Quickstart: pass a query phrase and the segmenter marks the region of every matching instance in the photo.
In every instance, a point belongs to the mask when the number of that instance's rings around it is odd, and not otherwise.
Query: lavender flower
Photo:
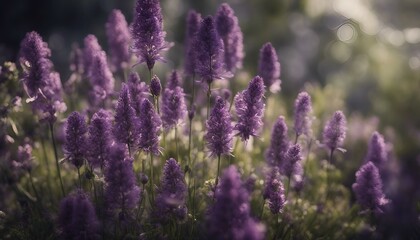
[[[174,83],[175,78],[171,78],[172,80],[168,84],[164,91],[162,98],[162,119],[163,125],[165,129],[169,129],[177,125],[181,121],[183,120],[186,114],[186,106],[184,98],[184,92],[182,88]]]
[[[86,135],[87,131],[87,127],[84,116],[83,116],[77,112],[73,112],[67,119],[66,135],[65,142],[63,148],[66,159],[70,161],[76,168],[80,168],[83,164],[85,159],[87,156],[87,140]]]
[[[284,188],[280,178],[280,174],[279,169],[278,167],[273,167],[270,173],[267,177],[263,194],[263,198],[268,200],[269,207],[271,212],[274,214],[280,213],[285,204],[286,199],[285,198],[284,192]]]
[[[259,61],[258,72],[259,76],[263,78],[265,86],[273,92],[277,92],[280,88],[281,81],[279,80],[280,74],[280,64],[276,52],[271,43],[265,43],[260,50]]]
[[[96,215],[94,207],[88,196],[82,190],[78,190],[77,192],[68,196],[61,201],[60,205],[60,209],[58,219],[58,224],[60,228],[61,232],[60,237],[67,240],[78,239],[84,239],[88,240],[99,239],[99,222]]]
[[[243,36],[237,18],[234,14],[233,9],[226,3],[220,5],[215,18],[217,32],[223,41],[224,45],[224,59],[226,70],[233,73],[238,69],[242,67],[242,61],[244,57],[243,42]]]
[[[112,66],[115,71],[122,69],[130,60],[130,55],[129,51],[130,39],[131,38],[127,24],[124,16],[120,10],[114,9],[109,16],[108,21],[106,24],[106,34],[108,39],[108,43],[110,52]]]
[[[106,54],[104,51],[98,51],[94,56],[92,60],[92,64],[89,77],[90,77],[90,81],[92,89],[90,94],[91,98],[91,102],[93,105],[97,105],[104,100],[113,93],[114,87],[114,81],[115,81],[107,63]]]
[[[301,152],[301,148],[299,144],[295,144],[288,149],[286,153],[285,161],[283,163],[280,168],[281,172],[285,175],[290,179],[294,174],[296,169],[298,169],[297,167],[302,159]]]
[[[172,46],[164,40],[166,34],[163,30],[163,20],[159,0],[137,0],[134,17],[134,21],[132,25],[131,32],[133,39],[133,49],[139,59],[139,63],[146,62],[149,70],[153,68],[156,61],[162,61],[165,59],[160,55],[162,51],[165,51]]]
[[[91,167],[100,167],[102,170],[104,166],[109,157],[109,150],[111,146],[113,139],[111,129],[111,117],[109,113],[105,110],[101,109],[93,115],[92,119],[88,129],[88,137],[87,141],[88,145],[88,161]]]
[[[160,96],[162,89],[162,87],[160,79],[159,79],[155,74],[151,80],[150,85],[150,92],[153,96],[158,97]]]
[[[187,30],[185,40],[186,51],[185,52],[185,74],[189,76],[194,76],[196,73],[196,58],[197,52],[196,54],[197,49],[194,45],[196,40],[196,36],[200,26],[200,22],[202,21],[201,16],[200,14],[193,10],[188,11],[187,22]]]
[[[381,169],[382,165],[386,162],[387,158],[386,148],[383,136],[377,132],[374,132],[370,140],[368,150],[367,157],[366,155],[365,161],[367,162],[369,161],[375,164],[375,166],[379,169]]]
[[[336,111],[333,116],[326,124],[323,133],[323,143],[332,151],[336,149],[342,145],[346,135],[346,120],[345,116],[342,111]]]
[[[312,106],[311,99],[310,95],[306,92],[300,92],[295,102],[295,106],[294,111],[295,109],[294,120],[294,130],[296,134],[297,137],[303,134],[308,135],[309,135],[310,131],[311,119],[310,121],[309,115],[312,111]]]
[[[196,73],[201,77],[202,81],[206,81],[210,85],[214,79],[220,79],[224,78],[225,73],[223,67],[223,41],[219,37],[215,28],[215,24],[212,16],[208,16],[201,22],[199,30],[198,30],[194,47],[196,50]]]
[[[127,153],[123,145],[116,144],[110,151],[110,157],[107,163],[105,173],[105,196],[107,209],[110,209],[111,213],[118,214],[121,220],[125,220],[130,217],[131,211],[136,207],[140,197],[140,190],[136,183],[136,178],[133,169],[133,158],[127,157]]]
[[[84,66],[84,70],[85,74],[89,77],[93,68],[93,64],[95,57],[97,53],[102,51],[102,47],[99,45],[98,40],[94,35],[90,34],[84,38],[83,60]]]
[[[129,90],[126,84],[123,84],[122,87],[116,108],[115,120],[115,124],[113,128],[113,132],[117,142],[123,143],[129,146],[136,142],[138,134],[138,121],[136,115],[135,109],[131,105],[132,100],[130,95]]]
[[[299,193],[303,190],[305,182],[304,170],[301,161],[299,161],[294,164],[292,176],[291,176],[293,180],[293,184],[292,186],[294,190],[298,193]]]
[[[382,191],[382,182],[377,167],[371,162],[366,162],[356,173],[356,181],[352,187],[354,192],[356,196],[357,201],[361,206],[364,210],[370,210],[376,213],[382,213],[382,208],[388,201],[385,197]]]
[[[232,134],[233,128],[231,123],[231,119],[230,115],[228,111],[228,107],[225,102],[221,97],[217,97],[215,105],[210,114],[209,118],[206,123],[206,127],[207,131],[205,137],[206,142],[207,140],[207,146],[211,153],[211,156],[219,156],[223,154],[229,154],[232,150]]]
[[[171,158],[164,164],[163,172],[163,176],[161,182],[161,186],[158,190],[158,194],[155,203],[155,207],[153,210],[153,216],[154,220],[162,224],[168,223],[172,219],[177,221],[181,221],[185,220],[187,212],[186,202],[185,204],[187,193],[187,187],[184,178],[184,174],[180,166],[175,159]]]
[[[139,75],[135,72],[131,72],[128,78],[127,86],[128,86],[131,98],[131,106],[135,109],[137,117],[138,116],[140,115],[141,104],[142,100],[148,97],[149,95],[149,88],[146,83],[141,81]]]
[[[235,97],[235,107],[238,118],[238,121],[234,129],[238,131],[237,135],[241,137],[242,141],[247,141],[250,136],[257,136],[263,124],[262,119],[264,112],[265,105],[263,100],[264,92],[265,92],[263,80],[257,75],[249,84],[247,89],[239,93]]]
[[[70,55],[70,70],[75,73],[80,74],[82,74],[83,73],[85,68],[83,60],[83,51],[79,46],[78,44],[72,44],[72,49]]]
[[[138,144],[139,148],[146,152],[150,152],[156,155],[160,154],[159,153],[159,136],[162,122],[158,114],[154,110],[152,103],[147,99],[143,99],[141,107],[141,112],[139,122],[139,139]]]
[[[285,160],[285,156],[287,151],[289,147],[289,141],[287,135],[288,129],[283,116],[280,116],[275,123],[272,129],[271,136],[270,145],[266,152],[265,151],[265,156],[267,161],[270,166],[275,166],[280,167]]]
[[[166,88],[173,90],[177,87],[181,87],[181,78],[176,70],[173,70],[169,76],[168,80],[167,81]]]
[[[23,144],[25,145],[19,146],[18,145],[17,158],[12,162],[12,166],[16,169],[21,170],[28,172],[30,172],[32,169],[32,161],[33,159],[32,154],[32,150],[33,150],[31,145],[27,143]]]
[[[245,222],[243,227],[236,229],[234,229],[233,233],[234,237],[231,239],[240,240],[262,240],[266,237],[265,236],[266,229],[264,225],[265,224],[259,223],[255,220],[251,218],[247,218],[249,219]]]

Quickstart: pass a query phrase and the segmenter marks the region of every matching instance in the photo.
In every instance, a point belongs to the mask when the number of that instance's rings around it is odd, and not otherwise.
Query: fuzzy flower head
[[[281,181],[279,169],[277,167],[273,167],[271,171],[267,177],[263,194],[263,198],[268,200],[268,204],[271,212],[274,214],[280,213],[286,202],[283,185]]]
[[[133,44],[132,49],[139,59],[139,63],[146,63],[149,70],[153,69],[154,65],[156,61],[164,61],[164,59],[161,55],[161,52],[169,49],[172,46],[164,40],[166,33],[163,29],[163,20],[159,0],[137,0],[134,15],[134,21],[131,28],[131,32],[133,40]]]
[[[58,218],[58,223],[60,230],[60,237],[63,239],[89,239],[91,240],[99,238],[99,222],[95,212],[95,209],[88,195],[81,190],[80,190],[68,196],[62,200],[60,204],[60,208]]]
[[[152,103],[147,99],[143,99],[141,107],[141,112],[139,120],[139,134],[138,147],[145,152],[150,153],[157,155],[159,154],[159,136],[161,129],[162,122],[159,115],[155,111]]]
[[[357,201],[361,206],[364,210],[370,210],[376,213],[382,213],[382,208],[388,201],[385,197],[382,191],[382,182],[377,167],[371,162],[366,162],[356,173],[356,181],[352,187],[354,192],[356,196]]]
[[[270,145],[265,154],[266,160],[270,166],[275,166],[280,167],[285,160],[286,153],[289,148],[290,143],[289,142],[287,134],[288,130],[284,117],[280,116],[276,121],[273,126],[272,130],[271,135]]]
[[[137,117],[138,115],[139,117],[141,107],[141,103],[143,99],[147,98],[149,95],[149,88],[146,83],[141,81],[139,76],[137,72],[131,72],[128,78],[127,86],[128,86],[131,98],[131,106],[135,109]]]
[[[232,150],[232,137],[233,128],[231,123],[231,119],[226,102],[220,97],[217,97],[215,105],[210,114],[209,118],[206,123],[206,127],[207,131],[205,135],[205,141],[206,139],[208,149],[210,150],[211,156],[219,156],[223,154],[229,154]]]
[[[280,78],[280,65],[276,51],[271,43],[265,43],[260,50],[259,59],[258,72],[259,76],[263,78],[265,86],[272,92],[276,92],[280,90],[280,86],[281,82],[279,78]]]
[[[285,175],[289,177],[290,180],[292,176],[293,176],[296,169],[297,169],[296,166],[301,163],[302,157],[301,152],[301,148],[299,144],[295,144],[290,147],[287,151],[285,156],[285,160],[282,165],[281,168],[281,172]]]
[[[176,70],[173,70],[170,74],[167,80],[166,88],[172,89],[172,90],[176,88],[177,87],[181,87],[181,78],[179,74]]]
[[[310,130],[311,120],[309,115],[311,114],[312,110],[312,106],[311,99],[310,95],[306,92],[300,92],[295,102],[294,113],[295,111],[294,118],[294,130],[296,134],[296,136],[299,136],[303,134],[308,135],[310,134]]]
[[[220,4],[220,6],[216,14],[215,20],[216,24],[216,28],[219,35],[223,41],[224,45],[224,59],[226,70],[232,73],[234,73],[237,69],[242,67],[242,62],[244,57],[243,42],[243,35],[239,25],[238,20],[233,10],[227,3]]]
[[[163,176],[161,180],[161,186],[158,190],[158,194],[156,199],[155,206],[153,214],[153,218],[158,222],[164,224],[173,219],[177,221],[183,221],[186,217],[187,210],[186,205],[187,188],[182,169],[175,159],[171,158],[165,163],[163,170]]]
[[[366,162],[370,161],[370,162],[374,163],[377,168],[380,169],[386,161],[387,160],[387,156],[386,147],[383,136],[377,132],[374,132],[370,140],[368,148],[368,152],[366,157],[365,160]]]
[[[29,143],[25,143],[24,145],[20,146],[18,146],[18,148],[16,160],[15,159],[12,163],[13,168],[29,172],[32,170],[32,159],[33,161],[32,152],[33,148],[32,147]]]
[[[94,56],[92,60],[92,67],[90,71],[90,75],[89,75],[91,86],[91,94],[90,92],[91,100],[93,105],[98,105],[102,101],[109,96],[113,94],[114,88],[114,84],[115,80],[108,66],[106,55],[105,51],[98,51]]]
[[[152,95],[157,97],[160,96],[162,89],[162,87],[160,79],[159,79],[155,74],[151,80],[150,85],[150,92]]]
[[[88,136],[87,140],[88,146],[88,161],[91,167],[99,167],[104,168],[105,162],[109,156],[109,150],[111,146],[113,140],[111,124],[112,119],[109,112],[102,109],[93,115],[90,124],[88,128]]]
[[[95,57],[97,53],[102,51],[102,47],[99,45],[98,40],[94,35],[90,34],[84,38],[83,60],[84,66],[84,71],[86,75],[86,76],[90,76],[91,72],[93,68],[93,64]]]
[[[131,35],[130,35],[126,20],[124,16],[120,10],[114,9],[111,13],[108,18],[108,22],[106,24],[106,31],[111,59],[112,67],[114,71],[121,69],[129,62],[130,58],[129,48]]]
[[[330,150],[334,150],[341,146],[343,144],[346,134],[346,120],[345,116],[342,111],[336,111],[332,117],[326,124],[323,133],[323,142]]]
[[[80,168],[83,164],[85,159],[87,156],[87,140],[86,136],[87,130],[87,126],[84,115],[83,117],[79,112],[74,112],[67,118],[65,143],[63,147],[64,152],[66,159],[70,161],[76,168]]]
[[[185,74],[189,76],[191,76],[195,75],[196,71],[196,52],[197,48],[194,46],[197,33],[200,26],[200,22],[202,21],[201,16],[200,14],[193,10],[188,11],[187,20],[187,27],[185,41],[186,50],[185,53]]]
[[[127,144],[129,145],[135,143],[137,139],[138,133],[138,121],[136,115],[135,109],[131,105],[132,102],[128,86],[125,84],[123,84],[118,101],[116,108],[115,122],[113,130],[114,135],[116,139],[119,143]]]
[[[173,89],[169,88],[170,87],[165,88],[162,98],[162,110],[161,108],[162,115],[162,119],[163,125],[165,129],[169,129],[176,126],[178,123],[184,119],[187,110],[184,98],[184,90],[178,86]]]
[[[238,131],[237,135],[241,137],[242,141],[247,141],[250,136],[257,136],[259,133],[263,124],[262,119],[264,112],[265,104],[263,99],[265,90],[263,80],[257,75],[249,84],[247,89],[239,93],[235,97],[235,107],[238,118],[238,121],[234,129]]]

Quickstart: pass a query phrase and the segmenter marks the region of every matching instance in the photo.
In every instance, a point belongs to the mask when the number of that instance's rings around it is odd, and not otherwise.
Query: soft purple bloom
[[[214,21],[212,16],[208,16],[201,22],[200,27],[197,33],[196,40],[194,44],[194,48],[196,49],[196,74],[200,77],[202,81],[206,81],[208,84],[212,83],[214,79],[220,79],[224,78],[225,72],[223,64],[223,41],[219,37],[216,30]]]
[[[281,212],[285,204],[286,199],[285,198],[283,185],[281,181],[279,169],[278,167],[273,167],[270,172],[266,179],[263,195],[264,200],[268,200],[268,204],[271,212],[274,214]]]
[[[292,176],[291,176],[293,180],[293,189],[298,193],[302,191],[304,187],[305,183],[304,169],[303,168],[302,163],[303,162],[299,161],[295,164],[294,164]]]
[[[163,20],[159,0],[137,0],[134,15],[134,21],[131,28],[131,32],[133,40],[133,49],[139,59],[139,63],[146,62],[149,70],[153,68],[156,61],[163,61],[164,59],[161,55],[161,51],[166,51],[171,45],[164,40],[166,34],[163,30]]]
[[[131,106],[135,109],[137,117],[140,113],[141,104],[142,100],[146,98],[150,95],[149,92],[149,88],[146,83],[141,81],[139,76],[137,72],[131,72],[128,78],[127,85],[128,86],[131,98]]]
[[[244,223],[244,226],[240,228],[234,229],[233,233],[234,237],[231,239],[238,240],[263,240],[265,237],[266,228],[264,224],[260,223],[255,220],[251,218],[247,218],[249,219]]]
[[[381,213],[383,205],[385,205],[388,201],[385,197],[382,191],[382,182],[377,167],[371,162],[366,162],[356,173],[356,181],[352,187],[354,192],[356,196],[357,201],[361,206],[364,210],[370,210],[376,213]]]
[[[281,172],[285,175],[290,179],[298,168],[296,167],[297,165],[295,164],[300,164],[300,163],[302,159],[301,152],[301,148],[299,144],[295,144],[290,147],[287,151],[285,157],[285,161],[283,161],[283,163],[280,167]]]
[[[73,43],[72,48],[70,55],[70,69],[71,71],[76,73],[81,74],[83,73],[85,68],[83,60],[83,51],[79,46],[78,44],[74,44]]]
[[[130,58],[129,48],[131,35],[130,35],[126,20],[124,16],[120,10],[114,9],[109,16],[108,21],[106,24],[106,31],[111,59],[112,66],[115,71],[121,69],[129,62]]]
[[[186,106],[184,98],[184,91],[179,85],[172,89],[168,86],[164,91],[162,98],[162,107],[161,109],[163,126],[166,130],[176,126],[179,122],[183,120],[186,114]]]
[[[110,113],[102,109],[93,115],[90,124],[88,128],[88,161],[91,167],[99,167],[102,169],[109,157],[109,150],[112,144],[113,138],[112,133],[111,118]]]
[[[126,148],[123,145],[115,144],[110,151],[110,157],[105,170],[105,197],[107,209],[109,209],[111,213],[119,216],[121,221],[130,218],[131,211],[136,207],[140,197],[140,190],[136,183],[136,179],[133,167],[133,158],[127,156]]]
[[[94,60],[97,53],[102,51],[102,47],[99,45],[98,40],[95,35],[90,34],[84,38],[83,60],[84,66],[84,71],[86,76],[90,76],[93,65]]]
[[[296,136],[299,136],[303,134],[307,135],[311,132],[310,131],[311,120],[309,115],[312,111],[312,106],[311,99],[310,95],[306,92],[300,92],[295,102],[294,111],[294,130],[296,134]]]
[[[155,74],[151,80],[150,85],[150,92],[152,95],[157,97],[160,96],[162,89],[162,87],[160,79],[159,79]]]
[[[276,51],[273,47],[271,43],[265,43],[260,50],[259,59],[258,72],[259,76],[263,78],[265,86],[273,92],[279,91],[281,82],[279,78],[280,78],[280,65]]]
[[[383,136],[377,132],[374,132],[370,140],[368,148],[368,152],[366,157],[365,160],[366,162],[370,161],[370,162],[374,163],[377,168],[380,169],[386,161],[387,160],[387,156],[386,147]]]
[[[251,80],[247,89],[237,94],[234,99],[236,112],[238,117],[238,121],[234,129],[238,131],[237,135],[241,137],[242,141],[247,141],[250,136],[257,136],[259,133],[263,124],[262,119],[264,114],[265,104],[263,99],[265,90],[263,80],[258,76]]]
[[[96,215],[94,206],[88,196],[82,190],[78,190],[78,191],[68,196],[62,200],[60,204],[60,208],[58,218],[58,224],[60,228],[60,235],[61,239],[71,240],[76,239],[83,239],[88,240],[99,239],[99,222]]]
[[[193,10],[188,11],[187,22],[187,27],[185,41],[186,50],[185,53],[185,74],[191,76],[195,75],[196,73],[196,53],[197,49],[195,46],[196,36],[200,26],[200,22],[202,21],[201,16],[200,14]]]
[[[66,132],[65,142],[63,147],[65,158],[71,162],[76,168],[80,168],[84,163],[84,161],[87,156],[87,139],[86,135],[87,131],[87,125],[84,116],[77,112],[72,112],[67,119]]]
[[[255,185],[257,180],[257,176],[255,174],[251,174],[245,181],[244,183],[244,187],[246,188],[250,195],[251,195],[255,188]]]
[[[342,111],[336,111],[332,117],[326,124],[323,133],[323,143],[332,151],[336,149],[342,145],[344,141],[346,134],[346,120],[345,116]]]
[[[211,156],[219,156],[223,154],[229,154],[232,150],[232,137],[233,128],[231,123],[231,119],[226,102],[220,97],[217,97],[215,104],[206,123],[206,127],[207,131],[205,135],[205,141],[206,139],[208,149],[210,150]]]
[[[29,143],[25,143],[24,145],[20,146],[18,146],[18,148],[16,160],[15,160],[12,162],[12,166],[16,169],[17,169],[29,172],[32,170],[32,159],[33,161],[32,152],[33,148],[32,147]]]
[[[103,101],[108,97],[113,94],[114,88],[114,78],[108,66],[106,55],[105,51],[99,51],[94,54],[92,61],[91,69],[89,75],[91,86],[91,91],[90,95],[91,99],[93,105],[98,105],[102,101]]]
[[[177,87],[181,87],[181,78],[179,74],[176,70],[173,70],[170,74],[167,80],[166,88],[168,88],[172,90],[176,88]]]
[[[266,160],[270,166],[275,166],[280,167],[285,160],[286,153],[289,147],[289,142],[287,134],[288,130],[284,117],[280,116],[277,120],[273,126],[271,134],[270,146],[265,153]]]
[[[153,216],[154,220],[162,224],[168,223],[170,220],[181,221],[185,220],[187,212],[186,202],[187,192],[187,186],[184,178],[184,174],[181,167],[174,158],[170,158],[165,164],[163,170],[163,174],[157,196],[155,202],[155,207],[153,210]]]
[[[224,45],[224,59],[226,70],[233,73],[238,69],[242,67],[242,62],[244,57],[243,42],[243,35],[239,25],[238,20],[234,13],[233,9],[226,3],[220,5],[215,18],[217,32],[223,41]]]
[[[141,112],[139,120],[139,136],[138,147],[142,150],[148,153],[149,152],[158,156],[159,152],[159,136],[161,128],[162,122],[159,115],[155,111],[152,103],[148,99],[144,99],[141,106]]]
[[[123,84],[118,101],[115,112],[116,112],[115,117],[115,123],[113,129],[114,136],[117,142],[129,145],[135,143],[138,137],[138,120],[135,110],[131,105],[132,102],[129,90],[126,84]]]

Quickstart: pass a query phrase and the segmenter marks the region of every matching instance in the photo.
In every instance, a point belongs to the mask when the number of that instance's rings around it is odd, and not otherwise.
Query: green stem
[[[63,183],[60,168],[59,163],[57,149],[54,134],[53,124],[51,123],[49,124],[51,137],[54,151],[54,153],[56,164],[57,173],[59,178],[61,190],[62,191],[62,195],[63,197],[65,196],[65,192]]]
[[[50,194],[50,198],[52,202],[53,201],[53,197],[51,183],[51,173],[49,164],[48,157],[45,146],[45,142],[43,137],[41,137],[41,141],[43,153],[46,167],[47,171],[47,186]]]
[[[326,171],[326,191],[325,206],[326,204],[327,203],[330,189],[329,176],[329,165],[332,164],[332,161],[334,149],[331,149],[329,157],[327,166]]]
[[[263,198],[263,202],[260,213],[260,219],[264,218],[263,217],[264,209],[265,205],[265,201]]]
[[[175,137],[176,153],[177,159],[179,162],[182,167],[181,160],[180,158],[179,160],[179,150],[178,141],[177,134],[178,136],[177,131],[177,126],[175,126],[175,131],[174,135],[175,133]]]
[[[154,200],[154,191],[153,176],[153,153],[150,153],[150,178],[151,194],[151,201],[153,204]]]
[[[29,177],[31,185],[35,194],[36,199],[39,201],[41,201],[41,198],[40,200],[38,192],[34,184],[32,174],[30,170],[29,172]]]
[[[220,170],[220,166],[221,158],[220,154],[218,154],[218,158],[217,173],[216,178],[215,187],[214,191],[216,191],[218,183],[219,176]]]

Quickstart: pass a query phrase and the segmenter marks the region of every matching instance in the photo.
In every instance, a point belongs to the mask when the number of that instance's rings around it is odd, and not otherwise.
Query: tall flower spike
[[[356,181],[352,187],[354,192],[356,196],[357,201],[363,209],[372,211],[375,213],[382,213],[382,208],[388,201],[385,197],[382,191],[382,184],[378,169],[372,162],[366,162],[356,173]]]
[[[161,52],[169,49],[172,46],[164,40],[166,34],[163,30],[163,20],[159,0],[137,0],[134,16],[134,21],[131,28],[131,32],[133,40],[133,49],[139,59],[139,63],[145,62],[150,70],[153,68],[156,61],[164,61],[164,59],[161,55]]]
[[[169,76],[167,82],[166,88],[173,90],[177,87],[181,87],[181,78],[176,70],[173,70]]]
[[[111,59],[112,67],[114,72],[123,68],[129,61],[131,56],[129,52],[130,38],[131,38],[125,17],[120,10],[114,9],[109,16],[108,21],[106,24],[106,31]]]
[[[382,169],[381,168],[385,162],[386,162],[387,158],[386,148],[383,136],[377,132],[374,132],[371,138],[369,143],[367,157],[366,155],[365,161],[367,162],[369,161],[375,164],[375,165],[378,169]]]
[[[309,116],[312,111],[312,106],[311,99],[310,95],[306,92],[300,92],[295,102],[294,112],[295,110],[294,119],[294,130],[296,134],[297,137],[303,134],[308,135],[310,134],[310,127],[311,123],[310,116]]]
[[[194,46],[197,33],[200,26],[200,22],[202,21],[201,16],[200,14],[193,10],[188,11],[187,22],[187,28],[185,40],[185,44],[186,48],[185,53],[185,74],[188,76],[192,76],[196,74],[196,54],[197,48]]]
[[[229,154],[232,150],[232,134],[233,128],[231,122],[231,118],[225,101],[221,97],[217,97],[215,105],[210,114],[209,118],[206,123],[206,127],[207,131],[205,135],[205,141],[206,139],[208,149],[210,150],[211,156],[219,156],[223,154]]]
[[[97,53],[102,51],[102,47],[99,45],[98,40],[94,35],[90,34],[84,38],[83,60],[84,64],[84,71],[86,75],[86,76],[90,76],[94,59]]]
[[[273,47],[271,43],[265,43],[260,50],[259,59],[258,72],[259,76],[263,78],[265,86],[272,92],[276,92],[280,90],[280,86],[281,82],[279,78],[280,78],[280,65],[276,51]]]
[[[94,55],[91,68],[89,77],[92,89],[91,90],[91,99],[93,105],[98,105],[100,102],[105,100],[109,96],[113,94],[114,88],[114,79],[112,74],[108,66],[106,55],[105,51],[99,51]]]
[[[94,206],[88,196],[82,190],[78,190],[77,192],[68,196],[61,201],[60,205],[60,209],[58,219],[58,224],[60,228],[61,232],[60,236],[63,239],[89,239],[91,240],[99,238],[99,222],[96,215]]]
[[[268,199],[268,204],[271,212],[274,214],[280,213],[285,204],[286,199],[285,198],[283,185],[281,181],[279,169],[278,167],[273,167],[271,171],[267,177],[263,194],[263,197],[265,200]]]
[[[123,145],[115,144],[110,151],[110,157],[105,170],[105,198],[107,207],[111,212],[111,214],[115,214],[119,216],[120,220],[125,220],[129,219],[133,209],[136,207],[140,197],[140,190],[136,183],[136,178],[133,169],[133,158],[127,157],[127,153]]]
[[[287,150],[285,160],[280,168],[281,172],[289,178],[289,181],[296,171],[294,170],[298,170],[298,165],[299,165],[301,160],[302,160],[301,152],[301,148],[299,144],[296,144],[292,146]]]
[[[264,112],[265,105],[263,99],[265,90],[263,81],[258,75],[255,78],[251,80],[247,89],[239,93],[235,97],[235,107],[238,118],[238,121],[234,129],[238,131],[237,135],[241,137],[242,141],[247,141],[250,136],[257,136],[263,124],[262,119]]]
[[[127,86],[128,86],[131,98],[131,105],[135,110],[136,111],[136,115],[139,116],[140,115],[140,111],[142,100],[148,97],[149,95],[149,88],[146,83],[141,81],[139,76],[137,72],[131,72],[128,78]]]
[[[289,147],[289,142],[287,134],[288,130],[284,117],[280,116],[277,120],[273,126],[271,134],[270,146],[265,153],[266,160],[270,166],[275,166],[280,167],[285,160],[286,153]]]
[[[336,111],[332,117],[326,124],[323,133],[323,143],[332,151],[336,149],[342,145],[344,141],[346,134],[346,120],[345,116],[342,111]]]
[[[154,111],[153,104],[147,99],[143,99],[141,107],[141,112],[139,120],[139,136],[138,147],[142,150],[148,153],[150,152],[156,155],[160,154],[159,153],[159,136],[162,122],[158,114]]]
[[[80,168],[83,164],[87,156],[87,140],[86,135],[87,131],[87,127],[84,116],[83,116],[77,112],[73,112],[67,119],[66,131],[66,135],[65,142],[63,148],[66,159],[70,161],[76,168]]]
[[[216,30],[214,21],[212,16],[208,16],[201,22],[200,27],[197,33],[196,40],[194,44],[194,48],[196,49],[196,72],[201,79],[209,84],[212,83],[214,79],[221,79],[225,77],[225,73],[223,63],[223,41],[219,37]]]
[[[155,74],[151,80],[150,87],[150,93],[154,96],[159,97],[161,93],[162,89],[162,87],[160,79],[159,79]]]
[[[162,96],[162,120],[164,129],[169,129],[176,126],[179,122],[183,120],[186,114],[186,106],[184,98],[184,93],[183,89],[179,86],[175,86],[175,88],[171,89],[171,84],[167,84],[170,86],[166,87]]]
[[[234,74],[236,70],[242,67],[242,62],[244,57],[243,42],[243,35],[239,25],[238,20],[234,13],[233,9],[226,3],[220,5],[215,18],[217,31],[219,35],[223,41],[224,45],[224,59],[226,70]]]
[[[16,169],[25,171],[30,172],[32,169],[32,158],[33,160],[32,153],[32,146],[28,143],[23,144],[25,145],[19,146],[18,145],[17,158],[12,162],[12,166]]]
[[[170,158],[165,164],[163,170],[163,175],[161,181],[161,185],[158,192],[155,202],[155,207],[153,210],[153,219],[157,222],[163,224],[168,223],[172,219],[178,221],[182,221],[186,219],[187,213],[186,201],[187,193],[187,188],[184,177],[184,174],[181,167],[174,158]]]
[[[113,128],[113,132],[117,142],[129,145],[131,145],[135,143],[138,137],[138,121],[136,116],[135,109],[131,105],[132,100],[130,95],[129,90],[126,84],[123,84],[122,87],[116,108],[115,123]]]
[[[109,150],[111,146],[113,139],[111,127],[111,118],[110,113],[102,109],[93,115],[91,122],[88,129],[88,161],[91,167],[100,167],[102,170],[105,165],[105,161],[109,158]]]

